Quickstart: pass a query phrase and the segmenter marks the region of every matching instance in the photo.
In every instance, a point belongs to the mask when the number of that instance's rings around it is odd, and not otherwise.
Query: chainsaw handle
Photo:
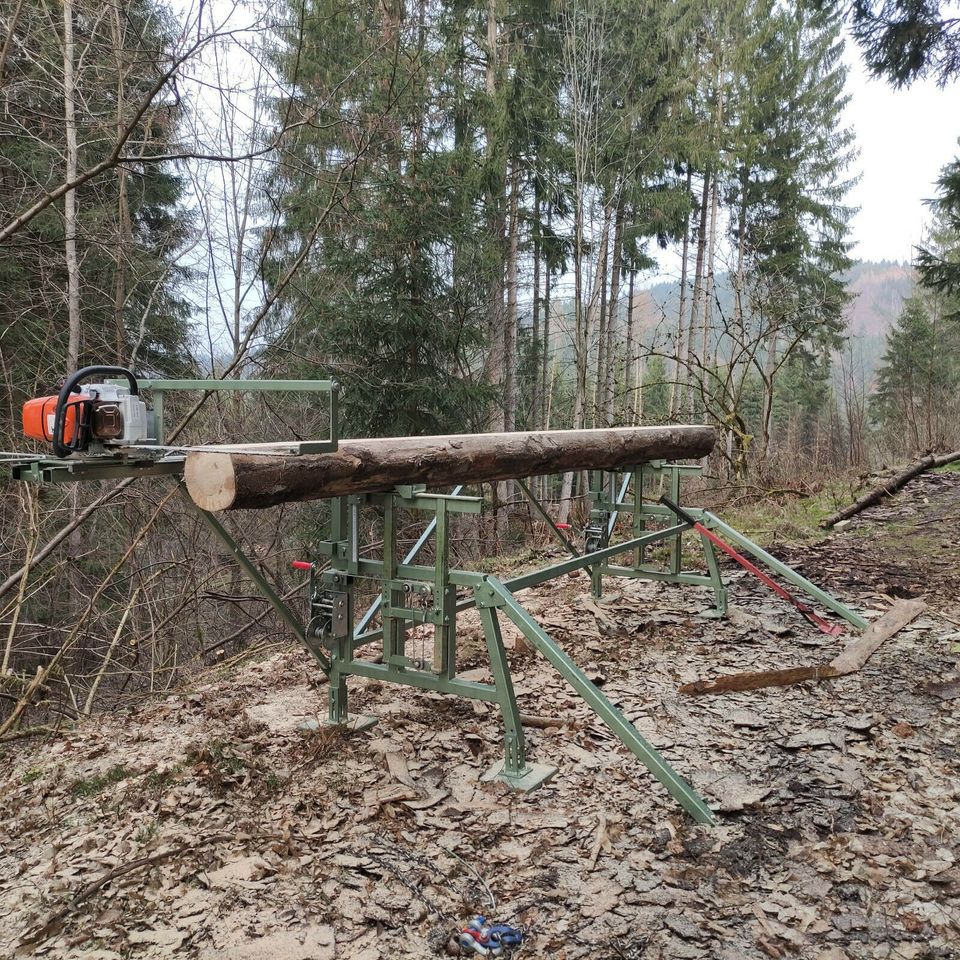
[[[130,370],[117,366],[93,365],[80,369],[67,379],[59,393],[55,410],[54,427],[52,435],[52,445],[55,455],[61,458],[68,458],[76,448],[65,444],[64,437],[67,405],[70,397],[81,382],[92,376],[108,376],[123,377],[128,380],[131,394],[135,396],[140,392],[135,375]],[[80,427],[79,413],[76,420],[78,434]]]

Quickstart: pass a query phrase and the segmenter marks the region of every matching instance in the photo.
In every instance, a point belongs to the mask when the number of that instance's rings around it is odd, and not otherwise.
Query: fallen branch
[[[681,686],[678,692],[689,695],[743,691],[778,686],[785,686],[806,681],[817,681],[839,677],[859,671],[879,646],[919,616],[926,606],[922,600],[900,600],[893,607],[850,642],[836,658],[827,664],[813,665],[758,672],[749,672],[718,677],[712,680],[699,680]]]
[[[914,478],[927,471],[960,460],[960,450],[941,455],[928,455],[915,462],[891,478],[874,488],[847,507],[833,514],[821,522],[821,527],[827,529],[831,528],[841,521],[851,518],[871,506],[879,504],[882,500],[898,491]]]
[[[522,726],[530,728],[542,729],[561,728],[571,721],[557,718],[521,713],[520,718]]]

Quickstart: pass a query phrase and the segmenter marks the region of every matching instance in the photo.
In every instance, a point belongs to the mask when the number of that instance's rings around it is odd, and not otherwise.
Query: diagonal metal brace
[[[583,673],[576,664],[552,639],[516,599],[505,585],[494,576],[486,576],[483,587],[477,588],[477,606],[497,606],[521,630],[524,635],[554,667],[621,741],[650,771],[687,812],[699,823],[714,824],[715,820],[709,808],[700,796],[670,765],[627,719]]]
[[[292,631],[300,642],[311,654],[325,673],[329,675],[331,667],[329,659],[310,642],[303,623],[296,617],[271,585],[247,556],[221,522],[212,514],[196,506],[181,482],[180,491],[185,501],[199,516],[205,524],[226,546],[236,561],[252,580],[264,597],[276,611],[284,622]]]

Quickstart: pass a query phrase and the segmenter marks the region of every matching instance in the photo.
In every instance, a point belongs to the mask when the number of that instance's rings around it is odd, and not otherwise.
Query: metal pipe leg
[[[484,780],[500,779],[513,789],[529,791],[549,780],[556,773],[557,767],[529,764],[526,759],[524,734],[502,638],[497,611],[491,607],[480,607],[480,614],[489,653],[491,670],[504,723],[504,761],[496,765],[484,776]]]
[[[715,593],[715,610],[707,611],[705,615],[721,618],[726,617],[728,606],[727,590],[723,581],[716,554],[712,543],[707,537],[700,535],[711,582]]]
[[[713,815],[702,798],[639,733],[623,715],[583,673],[573,661],[551,638],[497,578],[489,576],[485,578],[486,588],[478,587],[476,592],[478,604],[500,606],[506,615],[548,660],[611,730],[666,788],[669,792],[696,821],[707,824],[714,823]]]

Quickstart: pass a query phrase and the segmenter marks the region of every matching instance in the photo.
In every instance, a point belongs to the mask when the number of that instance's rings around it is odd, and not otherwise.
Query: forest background
[[[89,363],[118,363],[148,377],[335,378],[342,384],[344,435],[397,435],[706,421],[721,437],[706,474],[713,496],[808,496],[833,482],[927,450],[960,447],[960,159],[947,158],[915,265],[851,260],[849,191],[857,175],[854,136],[843,120],[847,97],[843,31],[850,31],[870,70],[898,87],[928,76],[947,87],[960,71],[960,25],[951,5],[925,0],[841,3],[732,0],[711,4],[654,0],[308,0],[170,8],[154,0],[1,0],[0,45],[0,449],[23,450],[18,411],[25,398],[54,392],[67,373]],[[167,487],[128,483],[54,488],[6,483],[0,516],[0,736],[24,722],[26,690],[47,714],[70,719],[105,702],[163,692],[201,663],[277,638],[283,630]],[[325,428],[318,410],[293,397],[267,405],[215,397],[167,411],[180,420],[180,439],[263,440],[317,435]],[[306,549],[323,514],[314,506],[245,519],[234,531],[283,596],[300,589],[287,564]],[[493,492],[496,524],[461,529],[457,548],[474,557],[516,547],[535,533],[503,484]],[[574,473],[536,487],[560,520],[580,518],[583,480]],[[679,262],[678,283],[649,285],[666,250]]]

